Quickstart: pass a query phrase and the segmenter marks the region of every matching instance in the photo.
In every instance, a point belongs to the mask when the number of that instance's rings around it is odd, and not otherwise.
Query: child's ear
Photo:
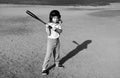
[[[59,18],[59,23],[63,23],[64,22],[60,19]]]

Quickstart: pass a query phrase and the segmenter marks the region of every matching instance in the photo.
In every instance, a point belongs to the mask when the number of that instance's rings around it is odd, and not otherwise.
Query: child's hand
[[[46,31],[50,37],[51,34],[51,31],[52,27],[48,24],[46,24]]]
[[[56,28],[55,31],[60,34],[62,31],[62,29],[60,29]]]
[[[48,24],[46,24],[46,28],[47,26],[49,29],[53,29],[51,28],[53,27]]]
[[[49,25],[48,28],[51,29],[53,28]]]

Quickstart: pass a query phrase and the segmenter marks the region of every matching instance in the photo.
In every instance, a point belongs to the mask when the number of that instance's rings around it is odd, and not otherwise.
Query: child
[[[50,59],[52,52],[54,57],[55,66],[58,67],[60,66],[59,62],[60,58],[60,50],[59,52],[60,48],[60,42],[59,38],[62,31],[60,24],[61,22],[62,24],[60,12],[57,10],[52,10],[49,15],[49,22],[50,23],[46,24],[46,31],[48,35],[47,46],[47,50],[45,58],[43,64],[42,69],[42,73],[43,75],[47,75],[47,70],[46,70],[48,66],[48,63]]]

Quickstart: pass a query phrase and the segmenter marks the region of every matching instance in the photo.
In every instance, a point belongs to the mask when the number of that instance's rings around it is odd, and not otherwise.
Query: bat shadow
[[[88,48],[88,45],[93,41],[91,40],[87,40],[85,41],[81,44],[77,43],[76,41],[72,41],[73,43],[77,45],[77,47],[71,51],[66,55],[62,58],[61,57],[60,64],[61,65],[63,66],[64,63],[73,57],[81,51]],[[48,71],[55,67],[55,64],[52,65],[47,69]]]
[[[88,45],[89,44],[93,41],[91,40],[87,40],[85,41],[81,44],[80,44],[75,41],[72,42],[74,43],[78,46],[76,48],[71,51],[60,60],[60,64],[62,65],[67,61],[73,57],[81,51],[85,49],[87,49]]]

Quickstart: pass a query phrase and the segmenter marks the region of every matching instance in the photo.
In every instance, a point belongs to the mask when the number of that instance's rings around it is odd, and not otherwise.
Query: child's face
[[[53,16],[52,20],[55,24],[56,23],[59,21],[59,18],[56,16]]]

